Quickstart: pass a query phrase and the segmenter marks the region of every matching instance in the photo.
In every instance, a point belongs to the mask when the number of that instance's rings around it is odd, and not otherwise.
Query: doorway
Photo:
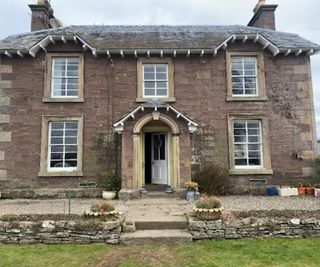
[[[167,132],[145,132],[144,156],[145,168],[145,184],[150,184],[167,185],[168,183],[168,137]]]

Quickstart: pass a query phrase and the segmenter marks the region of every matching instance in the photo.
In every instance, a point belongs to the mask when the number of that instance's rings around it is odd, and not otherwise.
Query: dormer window
[[[48,54],[47,59],[46,79],[45,86],[43,102],[83,102],[83,81],[84,71],[83,56],[82,54],[68,53],[60,54],[62,53],[51,53],[53,54]]]
[[[148,59],[142,58],[137,60],[137,97],[136,102],[146,102],[152,99],[158,99],[164,102],[175,102],[174,93],[174,77],[173,64],[172,59],[162,58],[152,58]]]

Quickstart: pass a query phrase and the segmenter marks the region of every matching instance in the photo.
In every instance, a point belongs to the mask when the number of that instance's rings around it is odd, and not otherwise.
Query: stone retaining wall
[[[294,218],[290,219],[280,219],[258,218],[249,218],[237,219],[231,222],[219,220],[217,221],[200,221],[192,217],[189,217],[189,230],[192,235],[193,240],[214,239],[218,240],[227,239],[257,238],[280,237],[294,237],[298,238],[311,237],[320,237],[320,220],[314,218],[298,219]]]
[[[118,244],[120,239],[121,227],[121,221],[119,220],[106,222],[95,220],[83,220],[79,221],[73,220],[69,221],[65,220],[56,221],[50,220],[35,222],[25,221],[0,221],[0,243],[9,244],[34,244],[38,243],[51,244],[58,244],[75,243],[79,244],[94,243]]]

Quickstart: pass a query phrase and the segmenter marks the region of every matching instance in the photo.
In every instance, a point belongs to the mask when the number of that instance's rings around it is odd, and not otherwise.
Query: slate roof
[[[0,51],[11,50],[16,50],[27,51],[47,36],[49,35],[56,36],[72,36],[77,35],[97,50],[116,49],[207,49],[211,49],[217,47],[233,34],[260,34],[270,42],[276,46],[281,50],[290,49],[314,49],[315,52],[320,50],[320,46],[305,39],[296,34],[237,25],[229,26],[138,26],[68,26],[60,28],[43,30],[10,36],[0,41]]]

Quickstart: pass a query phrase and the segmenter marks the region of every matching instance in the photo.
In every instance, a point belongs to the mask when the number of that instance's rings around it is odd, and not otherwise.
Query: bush
[[[200,200],[196,202],[195,207],[196,205],[196,208],[208,209],[212,209],[221,208],[222,207],[222,203],[220,199],[214,196],[207,196],[205,195],[201,197]]]
[[[117,179],[117,178],[114,171],[110,171],[106,173],[105,187],[107,191],[119,191],[121,187],[121,184],[119,179]]]
[[[195,173],[193,180],[198,183],[199,187],[199,191],[208,195],[226,195],[230,193],[232,188],[228,171],[227,169],[215,163],[211,163],[206,165]]]

